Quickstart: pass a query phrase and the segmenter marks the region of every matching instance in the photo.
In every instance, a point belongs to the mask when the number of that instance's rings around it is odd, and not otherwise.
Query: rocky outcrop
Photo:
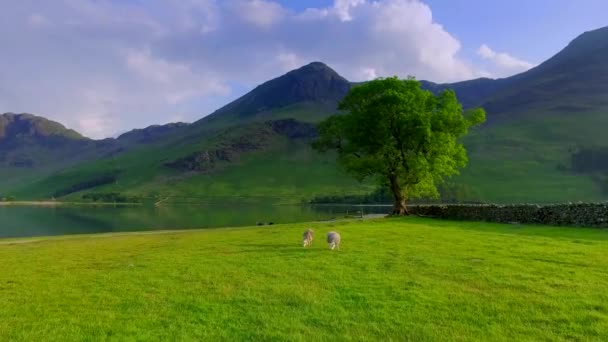
[[[210,172],[227,163],[237,162],[243,154],[266,149],[271,146],[273,139],[282,136],[291,140],[306,139],[310,139],[315,137],[317,133],[314,124],[300,122],[293,119],[279,120],[269,121],[262,124],[253,124],[246,134],[241,135],[236,138],[229,138],[216,144],[214,147],[195,152],[188,155],[165,164],[165,166],[176,170],[196,172]]]

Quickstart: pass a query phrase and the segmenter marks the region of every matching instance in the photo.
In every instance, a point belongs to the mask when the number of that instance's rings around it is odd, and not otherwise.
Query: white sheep
[[[339,233],[332,231],[327,234],[327,243],[328,243],[331,250],[335,250],[336,246],[339,251],[340,247],[341,238]]]
[[[303,247],[307,247],[312,245],[312,243],[314,236],[314,231],[311,229],[309,229],[305,231],[303,235]]]

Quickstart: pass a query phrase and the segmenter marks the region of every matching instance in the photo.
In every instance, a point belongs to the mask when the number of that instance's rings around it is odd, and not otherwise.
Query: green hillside
[[[130,132],[117,139],[89,143],[91,152],[78,154],[82,160],[68,165],[25,168],[0,166],[0,176],[5,175],[10,181],[0,181],[2,191],[21,198],[43,199],[53,197],[76,199],[89,192],[118,192],[154,200],[195,201],[228,198],[271,198],[277,201],[295,202],[321,195],[342,195],[370,192],[376,185],[372,183],[358,184],[336,167],[333,157],[315,154],[308,145],[315,135],[312,124],[334,113],[337,104],[352,85],[325,64],[315,62],[264,83],[247,94],[195,123],[151,127]],[[608,28],[582,34],[553,58],[524,73],[500,80],[480,79],[450,84],[439,84],[423,81],[423,87],[435,92],[453,88],[465,107],[482,105],[487,111],[488,123],[471,134],[465,141],[471,162],[461,175],[452,180],[467,190],[467,200],[497,202],[545,202],[598,201],[608,198],[608,169],[578,169],[572,165],[573,156],[590,150],[608,148],[608,140],[603,132],[608,120]]]
[[[70,168],[23,187],[13,194],[19,198],[48,198],[52,196],[77,199],[87,192],[119,192],[152,200],[167,198],[175,202],[217,199],[252,198],[262,197],[274,201],[298,202],[303,198],[310,198],[326,192],[355,193],[373,191],[373,185],[362,186],[336,168],[333,157],[320,155],[312,151],[309,146],[315,126],[292,120],[275,120],[235,126],[213,132],[196,142],[190,139],[169,145],[152,144],[137,148],[123,154]],[[108,175],[116,176],[111,182],[93,187],[85,186],[93,180],[102,179]],[[65,192],[82,183],[82,191]]]
[[[459,180],[478,189],[481,198],[498,201],[581,201],[604,200],[608,198],[606,177],[608,169],[604,169],[599,173],[573,172],[572,158],[575,152],[608,147],[608,139],[603,131],[608,123],[608,101],[605,95],[608,91],[608,27],[582,34],[556,55],[538,66],[522,74],[498,81],[500,86],[480,104],[488,111],[489,122],[485,128],[467,141],[472,162]]]

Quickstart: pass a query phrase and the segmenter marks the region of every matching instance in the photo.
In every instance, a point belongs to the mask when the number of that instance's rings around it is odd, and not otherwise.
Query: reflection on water
[[[116,207],[110,206],[97,207],[87,206],[66,206],[52,207],[18,206],[0,207],[0,238],[41,236],[89,233],[202,228],[255,225],[259,223],[290,223],[308,221],[326,220],[345,217],[347,215],[386,214],[390,208],[378,206],[305,206],[232,204],[230,205],[181,206],[120,206]]]

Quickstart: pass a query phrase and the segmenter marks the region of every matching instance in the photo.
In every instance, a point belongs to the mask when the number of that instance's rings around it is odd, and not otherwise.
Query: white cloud
[[[279,4],[274,2],[263,0],[241,0],[243,1],[238,1],[233,4],[235,10],[245,21],[264,29],[269,29],[283,18],[287,11]]]
[[[506,53],[497,52],[493,50],[485,44],[482,44],[478,50],[477,53],[482,59],[487,60],[493,63],[497,71],[498,76],[508,76],[525,71],[535,66],[534,64],[518,58],[512,56]]]
[[[461,57],[461,43],[433,19],[431,8],[420,0],[336,0],[331,6],[296,11],[269,0],[159,0],[137,1],[61,0],[49,2],[21,0],[6,3],[0,13],[0,45],[3,51],[0,75],[0,111],[32,112],[60,121],[93,137],[101,137],[132,128],[165,122],[178,112],[185,121],[193,121],[211,112],[235,97],[230,88],[247,89],[311,61],[323,61],[350,80],[359,81],[384,76],[413,76],[440,82],[461,80],[484,75],[479,69]],[[492,58],[502,61],[501,53]],[[46,29],[24,29],[42,26]]]
[[[365,3],[365,0],[335,0],[334,5],[335,10],[341,21],[350,21],[353,19],[351,15],[351,8],[356,7]]]
[[[287,71],[292,70],[300,66],[303,63],[299,59],[294,53],[282,52],[277,55],[277,59],[279,62],[282,70]]]
[[[140,77],[154,85],[158,88],[159,93],[163,93],[166,100],[169,104],[175,104],[192,97],[204,95],[229,95],[230,89],[220,81],[209,75],[197,75],[188,65],[169,62],[161,58],[156,58],[152,56],[149,50],[137,51],[139,50],[129,50],[126,54],[125,60],[128,68],[137,73]]]
[[[113,128],[111,122],[106,118],[99,114],[89,113],[85,114],[77,120],[77,130],[85,134],[90,137],[97,137],[101,138],[106,136],[107,132]]]
[[[379,77],[375,69],[373,68],[362,68],[360,72],[360,76],[359,78],[363,80],[371,80],[375,79]]]

